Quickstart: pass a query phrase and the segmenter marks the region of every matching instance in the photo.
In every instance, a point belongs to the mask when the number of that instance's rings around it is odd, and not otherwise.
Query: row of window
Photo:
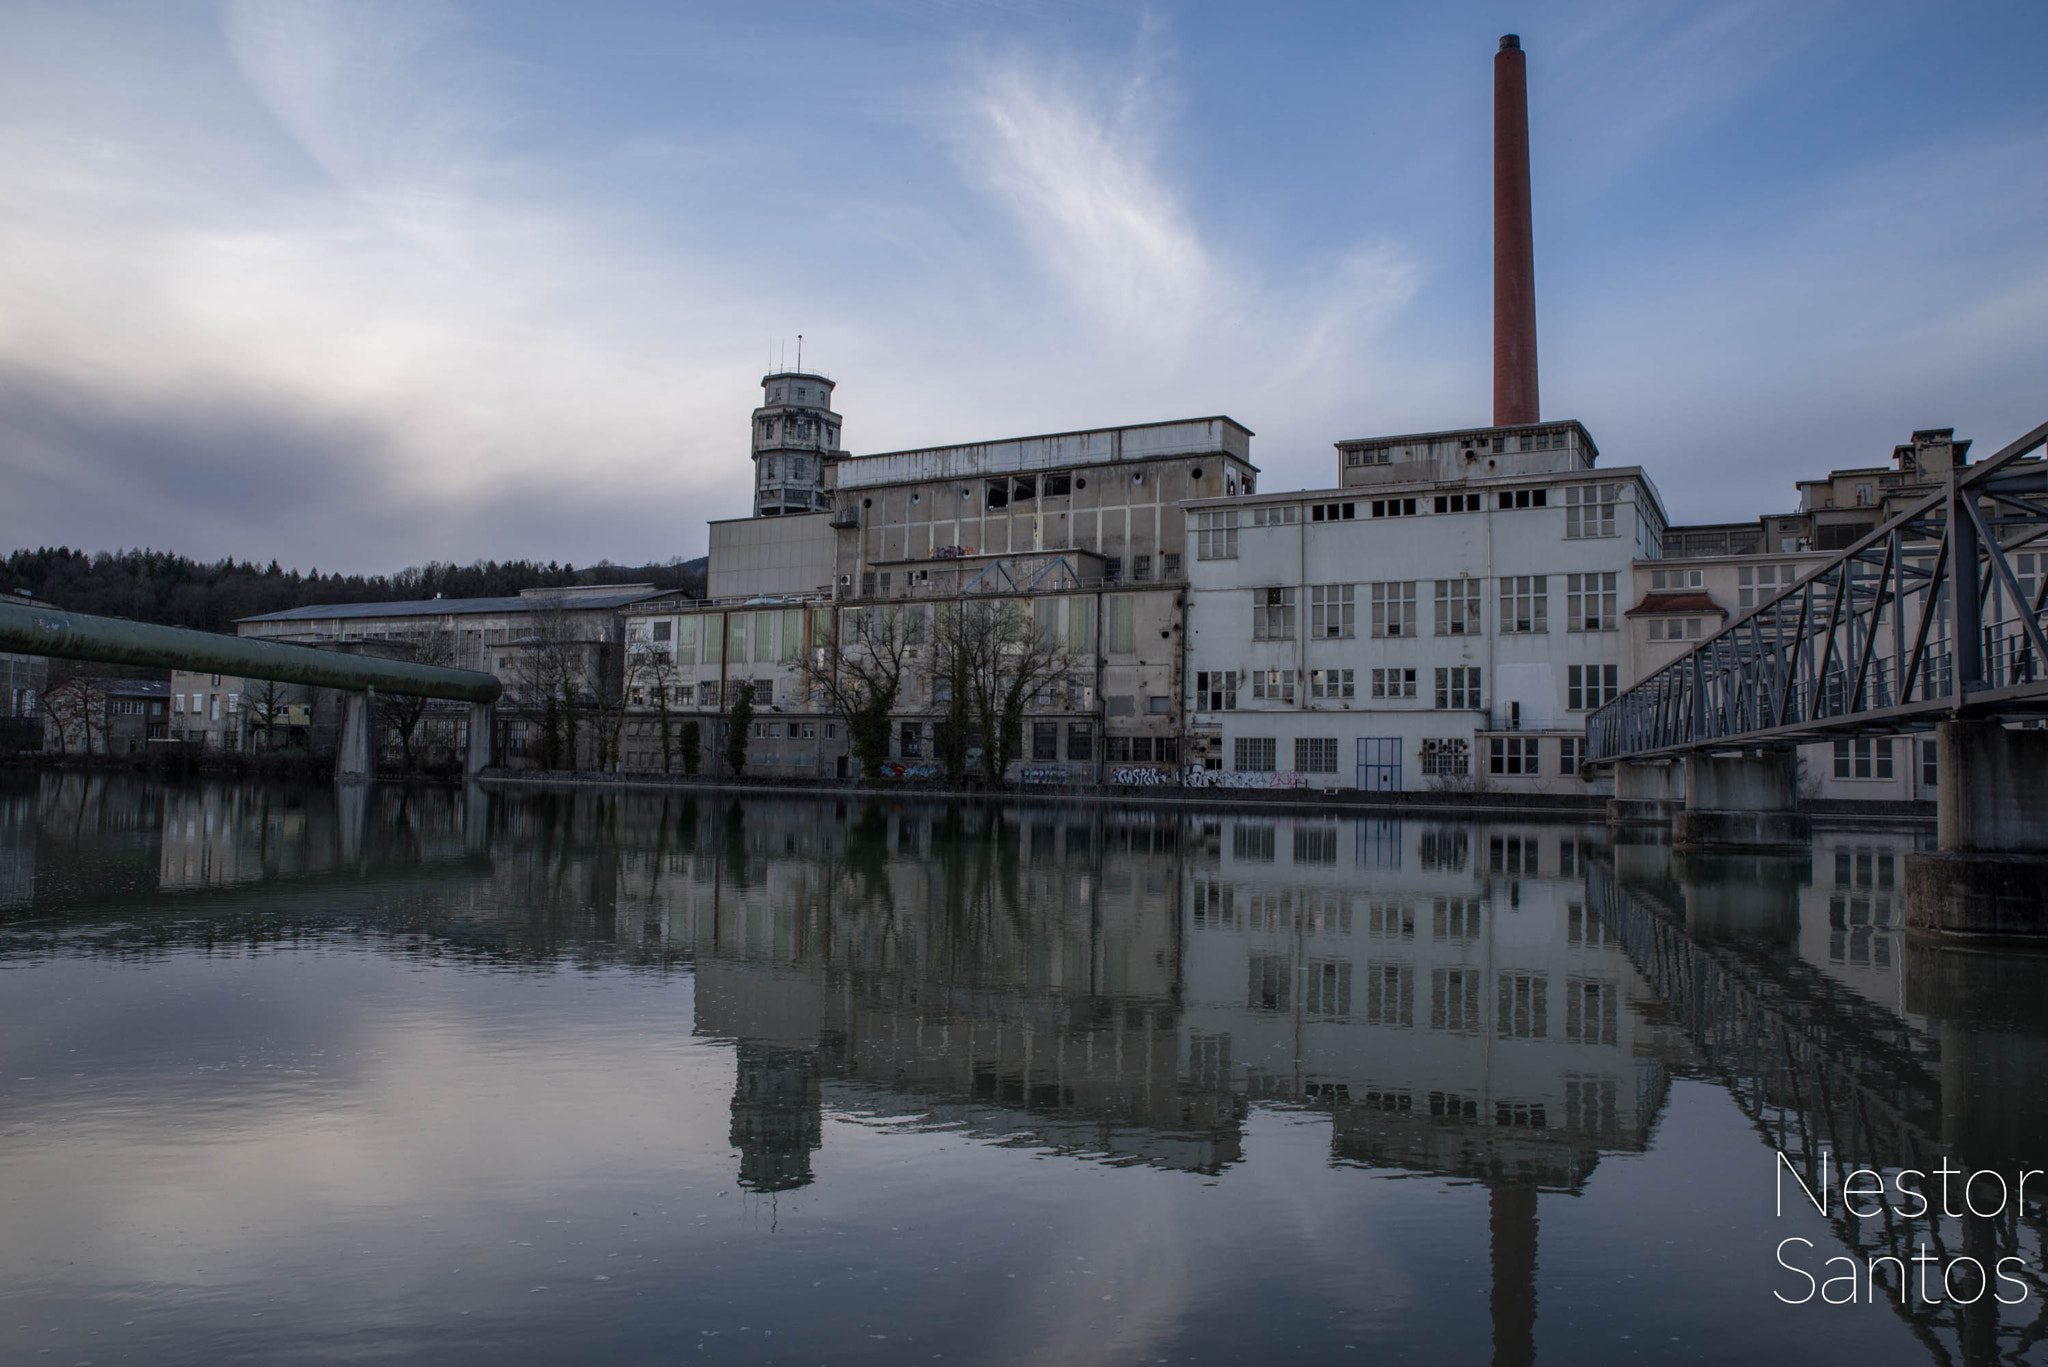
[[[793,739],[816,739],[820,737],[819,722],[755,722],[753,729],[753,738],[774,740],[786,738]],[[828,740],[836,738],[837,726],[832,723],[824,723],[823,738]]]
[[[1484,495],[1473,492],[1420,497],[1406,496],[1307,505],[1312,522],[1357,520],[1362,505],[1372,519],[1418,516],[1427,506],[1439,514],[1483,511]],[[1610,484],[1565,489],[1566,536],[1570,540],[1616,535],[1615,511],[1621,486]],[[1240,510],[1211,510],[1196,513],[1197,558],[1202,560],[1237,558]],[[1494,506],[1501,510],[1549,507],[1547,488],[1498,490]],[[1261,506],[1251,511],[1251,527],[1294,525],[1299,521],[1300,504]]]
[[[1741,566],[1738,571],[1738,607],[1747,610],[1772,600],[1796,582],[1798,567],[1793,564]],[[1704,571],[1698,568],[1653,569],[1650,574],[1650,587],[1653,592],[1681,591],[1704,588]],[[1676,634],[1668,639],[1680,639]],[[1652,639],[1663,639],[1653,634]]]
[[[1553,742],[1542,737],[1491,737],[1487,740],[1489,773],[1505,776],[1540,776],[1545,772],[1543,749]],[[1423,777],[1463,778],[1471,775],[1471,742],[1461,738],[1426,738],[1419,745]],[[1303,773],[1337,773],[1337,739],[1305,737],[1294,739],[1294,770]],[[1275,738],[1234,737],[1233,767],[1240,772],[1272,772],[1277,768],[1278,748]],[[1582,737],[1557,737],[1556,774],[1574,777],[1587,759],[1586,743]]]
[[[1040,474],[1028,473],[985,480],[982,485],[982,502],[988,509],[1004,509],[1014,504],[1031,502],[1042,496],[1050,498],[1066,497],[1088,488],[1088,476],[1063,471]],[[1225,489],[1229,495],[1250,495],[1255,491],[1254,477],[1226,466]],[[1130,472],[1130,484],[1137,488],[1144,488],[1148,472],[1143,468]],[[970,501],[976,497],[972,487],[963,486],[958,489],[959,500]],[[925,490],[914,490],[908,495],[910,505],[921,505]],[[1197,465],[1187,472],[1192,480],[1201,481],[1204,469]],[[943,501],[939,490],[934,490],[934,509]],[[862,499],[862,507],[873,507],[873,496]],[[953,516],[940,510],[936,520],[948,520]],[[1161,493],[1161,481],[1154,477],[1153,488]],[[912,516],[912,521],[926,520],[921,516]],[[1153,497],[1145,497],[1140,502],[1153,502]],[[832,429],[832,441],[836,442],[836,429]]]
[[[1833,776],[1839,779],[1892,779],[1896,776],[1895,744],[1910,747],[1915,743],[1910,740],[1895,742],[1894,738],[1859,738],[1852,740],[1839,740],[1833,743]],[[1937,746],[1934,740],[1920,740],[1920,768],[1918,783],[1932,788],[1938,784]],[[1908,747],[1906,763],[1910,766],[1912,751]]]
[[[1610,631],[1618,628],[1618,576],[1615,571],[1578,574],[1504,576],[1498,582],[1498,625],[1503,635],[1548,633],[1554,579],[1562,582],[1567,632]],[[1426,580],[1368,583],[1369,631],[1375,639],[1419,636],[1419,588]],[[1433,580],[1435,636],[1483,635],[1482,579]],[[1309,640],[1352,639],[1358,634],[1358,584],[1309,585]],[[1298,588],[1270,587],[1253,589],[1253,641],[1292,640],[1297,632]]]
[[[714,680],[660,684],[635,684],[628,689],[628,701],[633,707],[648,706],[687,710],[692,709],[718,710],[737,698],[742,685],[749,681],[736,679],[726,682],[726,695],[721,698],[721,684]],[[775,706],[778,697],[774,678],[753,679],[753,706],[757,709]],[[797,701],[786,686],[782,699],[785,704]]]
[[[1310,700],[1351,700],[1357,696],[1357,670],[1347,668],[1301,671],[1281,669],[1198,671],[1195,679],[1194,710],[1207,712],[1237,710],[1241,693],[1248,692],[1254,701],[1293,705],[1304,690]],[[1481,667],[1453,666],[1434,670],[1434,706],[1439,709],[1476,709],[1482,707]],[[1417,695],[1417,669],[1380,668],[1369,671],[1370,696],[1379,699],[1414,699]],[[1601,666],[1585,666],[1589,674]],[[1610,678],[1615,667],[1607,666]]]
[[[1325,936],[1350,936],[1355,932],[1354,911],[1362,909],[1364,932],[1375,939],[1417,941],[1421,922],[1417,905],[1325,891],[1274,890],[1207,879],[1192,885],[1192,922],[1197,929],[1230,931],[1259,930]],[[1437,942],[1475,942],[1482,936],[1487,908],[1481,898],[1439,895],[1429,899],[1429,938]],[[1516,877],[1541,877],[1541,844],[1538,837],[1492,837],[1490,873]],[[1279,848],[1274,825],[1248,822],[1232,826],[1232,855],[1234,862],[1273,863]],[[1579,902],[1567,904],[1566,935],[1572,947],[1613,947],[1612,931]],[[1335,827],[1295,826],[1294,863],[1334,863]],[[1563,841],[1558,848],[1561,873],[1570,877],[1582,857],[1579,842]],[[1462,850],[1456,868],[1465,867]]]
[[[1357,992],[1352,961],[1314,957],[1297,967],[1288,955],[1256,952],[1249,955],[1247,1005],[1254,1010],[1285,1012],[1299,1009],[1307,1015],[1348,1016],[1360,1007],[1365,1023],[1403,1027],[1415,1025],[1415,967],[1407,963],[1368,961],[1362,975],[1364,992]],[[1572,976],[1564,981],[1562,1035],[1570,1043],[1617,1045],[1621,988],[1612,980]],[[1494,1028],[1502,1039],[1547,1038],[1551,1027],[1548,974],[1520,971],[1497,972]],[[1428,1027],[1455,1033],[1482,1033],[1486,1027],[1479,1008],[1484,969],[1440,966],[1431,970]]]
[[[1176,764],[1179,760],[1178,741],[1169,737],[1101,736],[1098,756],[1098,740],[1093,724],[1086,721],[1033,721],[1028,738],[1028,759],[1036,763],[1055,762],[1062,758],[1062,734],[1064,730],[1064,758],[1069,761],[1090,762],[1098,758],[1109,763],[1155,763]],[[907,720],[899,724],[898,753],[904,759],[924,757],[928,740],[937,741],[935,725],[928,738],[927,723]]]
[[[1523,452],[1547,450],[1564,450],[1569,448],[1569,429],[1558,429],[1513,436],[1497,435],[1464,439],[1462,445],[1468,457],[1475,449],[1481,452],[1505,453],[1511,449]],[[1394,449],[1391,445],[1345,448],[1345,464],[1350,467],[1392,464]],[[1401,448],[1404,458],[1413,458],[1414,446]],[[1429,448],[1425,445],[1421,448],[1426,455]]]

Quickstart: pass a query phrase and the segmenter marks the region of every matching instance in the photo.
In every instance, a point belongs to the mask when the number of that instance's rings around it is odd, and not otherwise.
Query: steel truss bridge
[[[1589,758],[1594,761],[1671,756],[1702,747],[1772,745],[1923,729],[1942,719],[2048,717],[2048,639],[2042,622],[2048,601],[2048,462],[2023,460],[2048,439],[2046,422],[1984,461],[1952,471],[1944,488],[1886,522],[1793,587],[1738,618],[1684,656],[1649,675],[1588,719]]]

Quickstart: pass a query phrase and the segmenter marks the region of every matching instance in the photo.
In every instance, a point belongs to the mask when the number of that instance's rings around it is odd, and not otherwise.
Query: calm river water
[[[1815,1210],[1786,1172],[1820,1189],[1829,1164],[1929,1171],[1947,1156],[2010,1172],[2047,1157],[2048,969],[2032,958],[1929,949],[1903,936],[1894,900],[1912,831],[1822,832],[1808,858],[1692,861],[1582,825],[696,796],[157,786],[116,778],[41,776],[0,788],[0,1360],[10,1363],[489,1363],[2042,1362],[2044,1182],[1982,1219]],[[1935,1282],[1901,1296],[1884,1258],[1920,1250]],[[1847,1264],[1853,1304],[1792,1303]],[[1998,1265],[2006,1306],[1967,1268]]]

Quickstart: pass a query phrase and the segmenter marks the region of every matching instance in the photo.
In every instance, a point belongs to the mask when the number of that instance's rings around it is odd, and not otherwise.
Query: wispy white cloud
[[[1447,134],[1415,117],[1417,80],[1348,105],[1343,137],[1392,152],[1334,179],[1296,129],[1250,130],[1239,144],[1301,159],[1301,198],[1276,174],[1248,205],[1164,23],[945,9],[872,33],[834,13],[813,53],[744,18],[696,15],[665,29],[632,97],[592,113],[616,52],[556,65],[529,35],[515,62],[483,7],[230,0],[215,31],[158,14],[175,60],[148,61],[90,6],[0,11],[0,445],[14,478],[0,507],[0,540],[154,544],[367,569],[481,554],[624,560],[702,550],[703,520],[747,507],[746,418],[769,337],[807,333],[806,358],[836,371],[849,444],[867,450],[1222,411],[1254,426],[1268,487],[1327,483],[1334,438],[1484,420],[1483,169],[1465,165],[1477,120]],[[1596,222],[1601,194],[1622,194],[1655,145],[1697,129],[1810,51],[1819,20],[1751,7],[1622,6],[1549,47],[1559,68],[1598,67],[1536,116],[1591,207],[1539,266],[1548,406],[1588,418],[1616,457],[1695,468],[1680,429],[1721,447],[1757,413],[1809,438],[1825,413],[1859,405],[1886,431],[1966,413],[2042,358],[2041,155],[2031,131],[1968,127],[1863,171],[1699,207],[1696,227],[1653,224],[1639,238]],[[1722,460],[1695,490],[1659,473],[1679,515],[1741,515],[1774,462]],[[734,107],[720,72],[768,60],[808,104],[796,116]],[[717,87],[692,104],[670,91]]]
[[[496,134],[513,118],[489,63],[464,42],[461,14],[440,0],[375,0],[346,4],[336,0],[230,0],[223,12],[223,29],[238,71],[302,151],[340,186],[398,223],[429,231],[475,196],[490,162]]]
[[[1177,95],[1162,73],[1172,65],[1160,27],[1147,23],[1132,54],[1104,70],[1029,51],[969,62],[962,101],[971,115],[959,144],[969,175],[992,195],[1041,278],[1054,286],[1070,324],[1060,357],[1069,372],[1090,371],[1127,393],[1133,376],[1176,411],[1258,414],[1266,447],[1295,479],[1326,483],[1332,435],[1420,379],[1416,362],[1388,344],[1388,328],[1420,287],[1420,267],[1406,244],[1390,239],[1359,241],[1281,265],[1213,246],[1193,192],[1166,169]]]
[[[1143,61],[1102,99],[1091,98],[1090,85],[1073,66],[1014,57],[975,63],[971,98],[982,136],[969,140],[970,163],[1008,207],[1018,231],[1081,312],[1143,345],[1182,355],[1227,284],[1175,190],[1157,169],[1157,88]]]
[[[1543,54],[1558,67],[1585,74],[1551,98],[1577,147],[1567,162],[1577,174],[1598,182],[1619,176],[1676,133],[1716,111],[1738,106],[1775,71],[1788,64],[1825,29],[1836,4],[1831,0],[1790,6],[1765,0],[1655,0],[1583,10],[1576,23],[1556,36],[1553,53]],[[1532,79],[1532,99],[1543,96],[1544,79]]]
[[[494,158],[490,135],[503,103],[443,12],[310,5],[230,7],[226,31],[241,72],[318,174],[251,177],[244,157],[211,154],[259,136],[247,123],[225,123],[169,148],[136,127],[123,139],[50,139],[42,129],[0,128],[0,170],[14,190],[0,208],[0,412],[23,475],[3,531],[13,540],[131,541],[376,568],[447,554],[663,555],[701,547],[703,512],[744,508],[743,415],[752,361],[720,346],[749,308],[712,267],[662,258],[603,218],[550,204]],[[155,427],[159,439],[147,454],[105,433]],[[289,504],[291,487],[325,495],[324,510]],[[169,476],[145,481],[126,472],[140,458]],[[87,470],[100,492],[85,497],[76,485]]]

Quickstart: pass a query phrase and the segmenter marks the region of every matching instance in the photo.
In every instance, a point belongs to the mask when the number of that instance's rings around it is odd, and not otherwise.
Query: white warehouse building
[[[1631,633],[1623,630],[1635,560],[1658,558],[1667,518],[1655,486],[1639,467],[1597,470],[1597,449],[1581,423],[1564,421],[1339,442],[1339,488],[1188,501],[1187,708],[1190,759],[1222,786],[1421,790],[1442,787],[1583,795],[1584,719],[1635,676]]]

